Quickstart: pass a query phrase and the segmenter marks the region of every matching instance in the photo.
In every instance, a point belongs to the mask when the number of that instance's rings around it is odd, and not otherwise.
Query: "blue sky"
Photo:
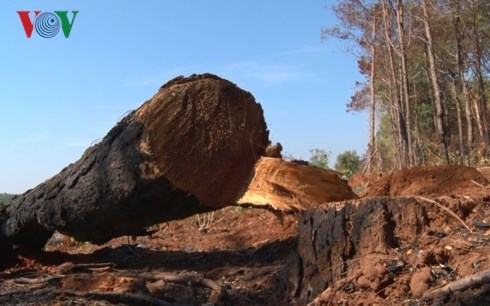
[[[309,159],[309,149],[318,148],[332,151],[332,160],[338,153],[353,149],[364,154],[367,140],[367,115],[346,113],[345,105],[353,93],[355,80],[361,80],[354,57],[345,52],[346,46],[337,41],[320,39],[321,28],[336,23],[331,7],[335,1],[251,0],[162,0],[132,1],[58,0],[0,0],[0,192],[19,193],[33,187],[59,172],[63,167],[77,160],[91,143],[103,137],[126,112],[136,108],[153,95],[160,86],[175,76],[209,72],[230,80],[253,94],[264,110],[272,141],[281,142],[285,151],[299,158]],[[41,38],[35,31],[28,40],[18,14],[19,10],[43,11],[79,10],[69,38],[65,38],[61,33],[50,39]]]

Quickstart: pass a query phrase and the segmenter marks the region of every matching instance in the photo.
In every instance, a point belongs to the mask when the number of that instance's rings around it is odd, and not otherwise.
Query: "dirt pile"
[[[486,181],[490,181],[490,166],[486,166],[488,167],[480,167],[476,169],[488,180]]]
[[[450,165],[444,165],[442,166],[416,167],[387,174],[382,176],[378,179],[367,186],[368,190],[363,196],[365,197],[384,196],[399,196],[422,195],[456,195],[475,188],[480,188],[479,184],[485,187],[488,183],[487,179],[478,171],[474,168],[462,166]]]

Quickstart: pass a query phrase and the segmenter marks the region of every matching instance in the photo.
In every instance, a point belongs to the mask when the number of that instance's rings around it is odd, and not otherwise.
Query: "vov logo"
[[[79,11],[72,11],[71,22],[68,17],[68,11],[59,11],[49,12],[33,11],[34,15],[34,22],[31,18],[31,11],[17,11],[24,29],[27,38],[30,38],[34,29],[35,29],[38,35],[44,38],[51,38],[57,35],[61,28],[66,39],[69,38],[75,19]]]

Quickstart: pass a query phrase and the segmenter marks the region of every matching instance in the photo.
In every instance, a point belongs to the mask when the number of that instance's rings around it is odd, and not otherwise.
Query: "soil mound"
[[[488,183],[487,179],[478,171],[474,168],[464,166],[448,165],[436,166],[416,167],[391,173],[383,176],[371,183],[364,197],[385,196],[436,195],[453,195],[471,189],[480,185],[486,186]]]
[[[485,166],[487,167],[482,167],[476,169],[488,180],[486,181],[490,180],[490,166]]]

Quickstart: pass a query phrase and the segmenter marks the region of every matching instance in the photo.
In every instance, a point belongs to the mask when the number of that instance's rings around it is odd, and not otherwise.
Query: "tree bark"
[[[469,92],[467,83],[465,77],[466,68],[464,54],[464,50],[462,45],[463,37],[463,33],[461,30],[461,18],[457,15],[461,12],[459,6],[457,9],[456,15],[453,19],[453,24],[455,36],[456,48],[456,61],[458,70],[459,80],[460,80],[462,89],[466,123],[467,127],[467,145],[465,153],[467,155],[468,161],[471,160],[471,155],[472,147],[474,140],[473,123],[471,109],[471,100]]]
[[[453,98],[456,107],[457,115],[458,136],[459,158],[459,164],[463,164],[463,157],[466,155],[463,134],[463,125],[462,112],[461,103],[460,99],[458,95],[457,88],[456,76],[454,74],[450,74],[452,75],[452,79],[450,85],[451,94]]]
[[[396,129],[399,143],[398,148],[396,151],[400,161],[401,168],[407,167],[409,163],[408,160],[408,135],[405,118],[405,114],[402,101],[403,93],[401,86],[396,76],[395,59],[393,43],[390,33],[392,28],[389,21],[390,14],[388,5],[386,0],[382,0],[383,14],[383,20],[384,34],[387,47],[389,64],[389,72],[391,85],[389,89],[393,100],[391,107],[394,111],[394,116],[392,116],[396,123]]]
[[[407,138],[407,152],[408,158],[407,163],[409,167],[414,165],[414,158],[412,142],[412,119],[410,98],[409,87],[409,81],[407,65],[407,48],[405,35],[404,16],[404,6],[402,0],[397,0],[396,12],[398,33],[399,49],[401,72],[401,80],[402,98],[404,102],[404,106],[405,122]]]
[[[308,210],[302,213],[298,226],[298,242],[297,253],[290,259],[291,263],[288,267],[289,279],[289,288],[297,305],[305,305],[316,297],[328,287],[334,286],[336,282],[345,279],[352,279],[359,284],[363,269],[372,269],[371,265],[376,261],[370,260],[389,254],[390,250],[397,248],[402,241],[412,241],[431,225],[428,216],[438,212],[431,207],[418,204],[416,198],[398,198],[380,197],[344,202],[343,207],[330,207],[326,205]],[[385,286],[389,273],[381,275],[378,284],[370,288],[376,292]],[[402,236],[400,229],[404,229]]]
[[[375,43],[377,27],[376,26],[376,12],[373,12],[371,34],[371,44],[370,48],[371,52],[370,82],[370,129],[369,133],[370,135],[370,139],[368,147],[368,172],[372,172],[373,168],[373,161],[377,150],[376,137],[376,89],[375,85],[376,75],[376,64],[377,56]]]
[[[431,83],[432,84],[434,100],[436,112],[435,116],[436,124],[436,129],[438,136],[441,150],[444,155],[445,163],[450,163],[449,159],[447,137],[447,130],[444,121],[444,117],[445,109],[444,104],[441,98],[441,92],[437,75],[437,69],[435,61],[434,49],[431,31],[431,27],[429,21],[429,16],[427,0],[422,0],[423,21],[424,25],[427,51],[426,53],[429,61],[429,71]]]
[[[487,150],[490,141],[489,124],[489,114],[487,103],[487,98],[483,71],[482,66],[483,57],[482,42],[480,38],[479,27],[477,23],[477,12],[478,8],[473,1],[470,1],[472,8],[472,27],[475,52],[474,64],[475,70],[478,86],[478,96],[475,102],[476,105],[480,123],[479,124],[480,134],[482,139],[483,147]]]
[[[88,148],[79,161],[66,167],[57,175],[36,187],[15,198],[0,217],[0,242],[7,239],[9,243],[34,248],[42,247],[55,230],[73,237],[77,240],[101,243],[118,236],[141,234],[146,226],[195,214],[233,204],[241,194],[252,170],[268,144],[268,133],[261,106],[257,104],[251,94],[240,89],[232,83],[213,75],[206,74],[177,78],[164,85],[154,97],[120,121],[100,143]]]
[[[242,90],[232,83],[210,74],[177,78],[164,85],[154,97],[120,121],[100,143],[88,148],[81,158],[47,181],[15,198],[7,208],[0,212],[0,266],[9,254],[8,249],[15,245],[36,249],[42,248],[55,230],[81,241],[103,243],[118,236],[146,234],[145,227],[237,204],[274,207],[279,210],[302,210],[327,202],[357,198],[348,185],[333,172],[265,156],[269,144],[268,132],[261,107],[248,92]],[[272,154],[281,156],[277,150]]]

